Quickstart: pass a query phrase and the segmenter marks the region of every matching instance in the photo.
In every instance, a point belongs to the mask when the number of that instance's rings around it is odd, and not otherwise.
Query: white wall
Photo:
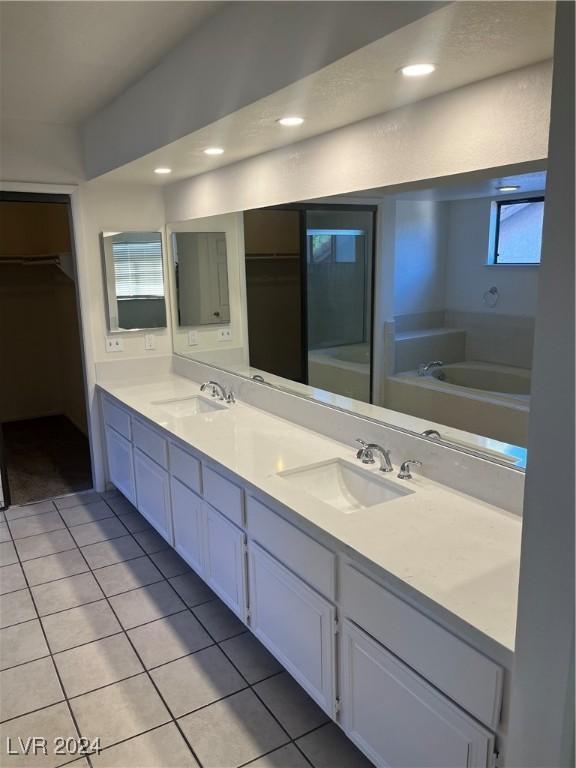
[[[550,99],[551,63],[545,62],[482,81],[345,127],[323,135],[166,187],[165,192],[167,220],[176,221],[385,186],[534,161],[540,162],[546,158]]]
[[[224,326],[218,325],[197,326],[198,344],[193,346],[188,345],[187,336],[189,328],[176,329],[174,344],[177,352],[194,357],[212,350],[216,354],[215,361],[222,356],[229,358],[235,363],[247,363],[248,357],[244,237],[243,213],[234,213],[225,215],[210,217],[175,223],[167,226],[169,261],[172,262],[172,233],[181,231],[188,232],[225,232],[226,240],[230,310],[230,323],[225,325],[232,330],[232,342],[218,342],[218,329]],[[175,328],[177,323],[176,294],[174,280],[174,270],[170,265],[170,276],[172,303],[172,315]]]
[[[433,201],[396,201],[395,241],[395,277],[394,316],[443,310],[445,303],[445,239],[446,221],[444,204]]]
[[[493,198],[478,198],[444,203],[448,210],[446,284],[446,308],[450,310],[535,317],[536,311],[540,267],[487,265],[488,256],[491,245],[491,229],[490,224]],[[497,306],[492,309],[482,301],[483,293],[493,286],[497,286],[500,296]]]
[[[560,2],[557,6],[556,41],[547,189],[547,207],[545,212],[532,389],[523,527],[515,661],[506,765],[524,768],[574,766],[574,465],[574,284],[574,207],[574,3]]]

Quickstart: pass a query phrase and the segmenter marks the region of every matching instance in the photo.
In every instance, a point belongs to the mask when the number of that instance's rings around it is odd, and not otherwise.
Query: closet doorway
[[[18,505],[92,488],[91,456],[88,435],[86,398],[70,203],[68,195],[27,194],[2,192],[0,198],[0,456],[3,505]]]

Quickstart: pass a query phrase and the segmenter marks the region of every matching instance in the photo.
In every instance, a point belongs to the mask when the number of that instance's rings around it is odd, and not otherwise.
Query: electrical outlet
[[[232,332],[230,328],[222,328],[218,330],[218,334],[217,338],[219,342],[228,341],[232,341]]]
[[[155,349],[155,336],[152,334],[146,334],[145,336],[144,343],[145,341],[144,346],[145,350],[149,351]]]
[[[197,330],[189,330],[187,336],[187,342],[189,346],[193,346],[198,345],[199,341],[199,337],[198,332]]]
[[[106,352],[119,352],[123,351],[123,339],[118,337],[106,337]]]

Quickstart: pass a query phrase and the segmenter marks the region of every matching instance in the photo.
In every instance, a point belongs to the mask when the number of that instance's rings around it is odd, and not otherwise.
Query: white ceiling
[[[99,1],[70,2],[57,0],[35,2],[21,1],[0,3],[0,100],[3,118],[53,123],[77,124],[116,96],[153,66],[206,19],[224,6],[223,2]]]
[[[463,2],[453,3],[343,58],[331,65],[194,133],[107,174],[103,178],[116,181],[166,184],[211,170],[339,127],[473,82],[551,58],[553,53],[554,2],[491,2]],[[408,80],[397,73],[402,64],[430,60],[438,66],[433,76],[419,80]],[[304,125],[294,129],[281,128],[276,121],[282,114],[299,114],[306,118]],[[203,148],[214,145],[225,146],[226,153],[219,157],[205,157]],[[170,176],[155,176],[153,168],[166,165],[174,170]]]

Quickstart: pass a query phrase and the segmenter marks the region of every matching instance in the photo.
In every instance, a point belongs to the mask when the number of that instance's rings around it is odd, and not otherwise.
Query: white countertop
[[[166,415],[154,401],[190,397],[200,394],[198,384],[186,378],[170,374],[155,382],[98,382],[100,387],[127,406],[271,497],[343,545],[406,584],[509,651],[514,650],[522,518],[416,475],[412,481],[398,480],[394,471],[385,478],[403,489],[410,487],[416,493],[349,514],[342,513],[295,487],[275,473],[335,458],[347,459],[367,472],[378,472],[378,468],[366,467],[355,460],[355,449],[260,410],[239,402],[220,411],[181,418]]]

